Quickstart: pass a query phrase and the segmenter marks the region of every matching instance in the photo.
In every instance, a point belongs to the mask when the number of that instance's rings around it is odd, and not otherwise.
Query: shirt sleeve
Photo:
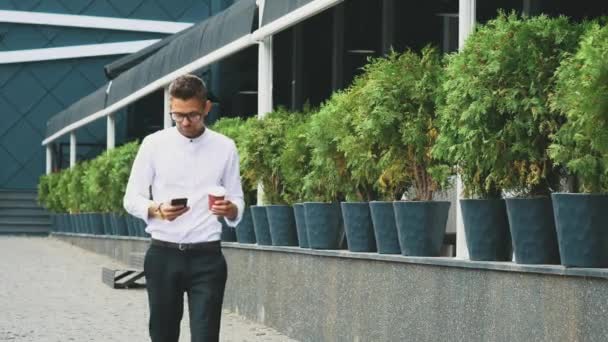
[[[240,176],[239,156],[235,145],[233,143],[229,160],[224,172],[222,179],[223,179],[223,185],[226,190],[226,199],[235,204],[238,209],[237,217],[234,220],[224,219],[229,226],[234,227],[241,221],[245,207],[244,198]]]
[[[132,215],[142,219],[148,224],[148,209],[152,202],[149,198],[149,188],[153,181],[154,175],[154,169],[152,163],[152,147],[148,138],[146,137],[141,144],[133,164],[123,200],[123,205],[126,211]]]

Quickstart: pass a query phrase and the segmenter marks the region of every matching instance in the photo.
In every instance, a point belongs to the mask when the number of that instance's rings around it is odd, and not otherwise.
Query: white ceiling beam
[[[146,47],[159,41],[159,39],[151,39],[153,40],[130,41],[126,42],[108,43],[73,46],[23,50],[5,51],[0,53],[0,64],[22,63],[64,59],[104,56],[134,53]]]
[[[174,22],[153,20],[133,19],[80,15],[35,12],[4,10],[0,10],[0,22],[8,23],[72,27],[128,31],[174,34],[193,25],[192,23]]]

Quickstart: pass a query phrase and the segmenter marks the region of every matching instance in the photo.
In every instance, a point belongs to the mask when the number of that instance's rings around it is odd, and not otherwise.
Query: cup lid
[[[212,188],[211,186],[208,190],[209,195],[217,196],[217,197],[221,196],[225,196],[226,192],[225,188],[221,186],[213,186]]]

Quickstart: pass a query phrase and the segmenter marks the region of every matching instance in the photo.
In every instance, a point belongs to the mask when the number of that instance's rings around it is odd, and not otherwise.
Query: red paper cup
[[[225,196],[225,189],[221,187],[218,187],[210,189],[208,196],[208,201],[209,209],[210,211],[213,205],[214,205],[216,201],[220,200],[224,200]]]

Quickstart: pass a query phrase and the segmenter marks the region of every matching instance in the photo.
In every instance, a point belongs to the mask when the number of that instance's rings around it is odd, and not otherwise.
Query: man
[[[177,126],[153,133],[143,140],[133,164],[124,199],[124,207],[131,214],[147,221],[146,231],[151,235],[151,245],[146,254],[144,264],[150,312],[149,329],[152,342],[171,342],[178,341],[183,308],[184,292],[187,293],[192,342],[219,341],[221,310],[227,273],[226,263],[220,245],[221,225],[217,217],[224,217],[229,225],[234,226],[240,221],[244,205],[242,188],[240,182],[238,153],[232,140],[205,127],[204,120],[211,107],[204,81],[193,75],[186,75],[176,79],[169,87],[171,116]],[[209,211],[208,189],[224,186],[226,193],[225,200],[217,200]],[[171,205],[171,199],[187,198],[187,206]]]

